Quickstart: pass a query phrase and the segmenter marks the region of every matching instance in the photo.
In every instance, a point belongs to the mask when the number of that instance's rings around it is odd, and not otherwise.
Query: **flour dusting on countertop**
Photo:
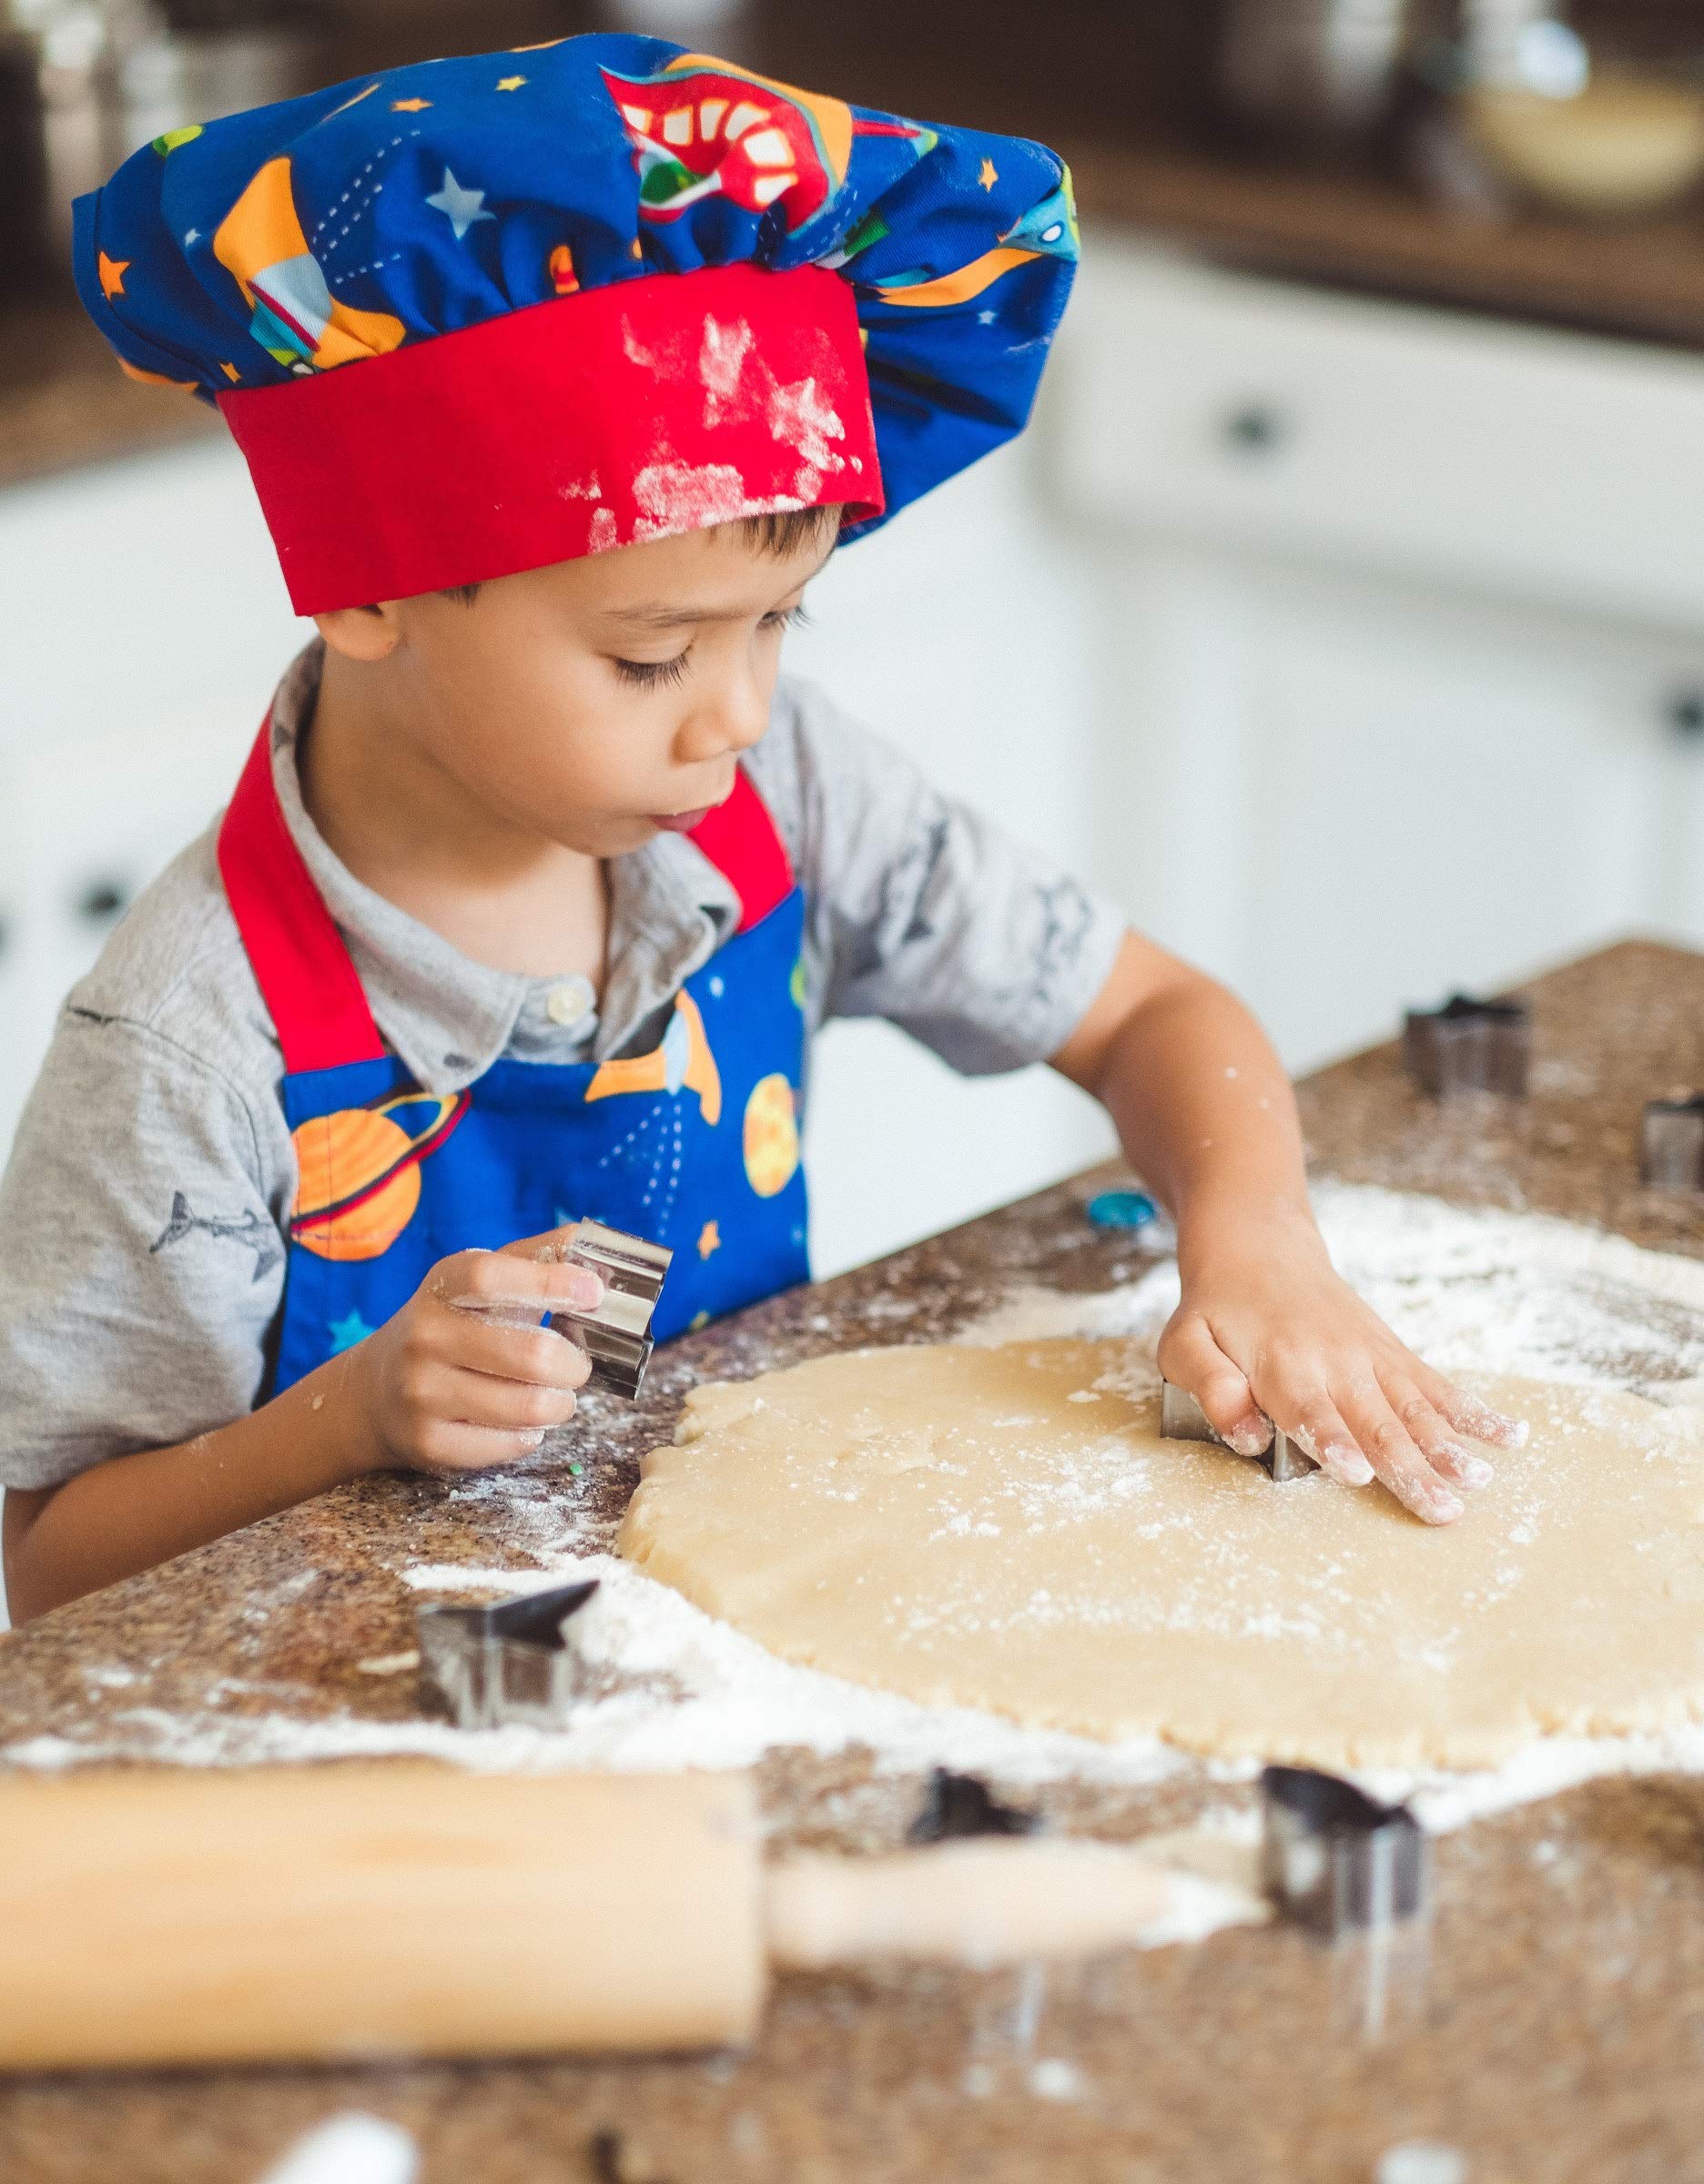
[[[399,1577],[419,1597],[502,1597],[594,1575],[602,1589],[587,1612],[587,1643],[613,1670],[610,1694],[584,1704],[559,1733],[514,1728],[466,1734],[438,1721],[293,1716],[286,1686],[274,1711],[223,1711],[217,1685],[198,1713],[111,1707],[80,1736],[76,1720],[0,1750],[0,1764],[53,1769],[114,1756],[207,1765],[419,1754],[483,1770],[736,1768],[785,1746],[824,1754],[867,1749],[879,1773],[909,1774],[939,1764],[983,1774],[1013,1789],[1057,1782],[1138,1786],[1182,1777],[1221,1785],[1234,1800],[1257,1770],[1246,1763],[1206,1763],[1148,1738],[1112,1744],[1032,1730],[980,1711],[932,1708],[785,1663],[607,1552],[608,1529],[535,1477],[494,1473],[451,1489],[452,1501],[506,1510],[506,1534],[523,1563],[396,1565]],[[1704,1266],[1545,1217],[1457,1209],[1440,1202],[1374,1188],[1326,1186],[1316,1194],[1323,1226],[1339,1268],[1404,1339],[1442,1368],[1500,1371],[1635,1392],[1668,1404],[1704,1406]],[[1444,1829],[1604,1774],[1704,1771],[1704,1725],[1652,1737],[1540,1740],[1494,1773],[1453,1774],[1386,1772],[1358,1776],[1374,1795],[1412,1796],[1428,1825]],[[1130,1369],[1116,1375],[1120,1393],[1154,1387],[1153,1347],[1177,1297],[1176,1267],[1169,1261],[1099,1297],[1019,1290],[957,1338],[983,1345],[1071,1334],[1130,1340]],[[1230,1877],[1202,1880],[1200,1932],[1251,1911]],[[389,1684],[413,1666],[405,1653],[360,1661],[363,1675]],[[117,1692],[130,1672],[95,1663],[84,1672],[91,1688]],[[886,1320],[874,1340],[903,1330]]]

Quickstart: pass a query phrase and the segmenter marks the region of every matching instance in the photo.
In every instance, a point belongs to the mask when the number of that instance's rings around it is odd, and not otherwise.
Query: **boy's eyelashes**
[[[612,662],[619,678],[635,687],[651,690],[680,682],[687,672],[692,649],[690,643],[681,653],[663,662],[639,662],[617,657]],[[809,624],[811,619],[802,602],[787,609],[777,609],[763,616],[758,626],[766,631],[779,631]]]
[[[685,651],[672,659],[656,662],[637,662],[618,658],[612,662],[618,678],[638,688],[652,689],[677,682],[685,676],[690,650]]]

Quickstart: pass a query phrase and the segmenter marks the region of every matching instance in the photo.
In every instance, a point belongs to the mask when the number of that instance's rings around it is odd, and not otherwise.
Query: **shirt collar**
[[[279,684],[270,716],[273,774],[283,820],[348,946],[381,1034],[421,1087],[438,1095],[459,1091],[484,1074],[510,1045],[522,1010],[557,982],[483,966],[356,877],[333,852],[304,806],[297,763],[297,743],[317,699],[325,648],[317,639],[299,654]],[[604,1059],[639,1039],[680,986],[735,931],[741,908],[735,889],[695,845],[682,837],[660,834],[650,844],[609,863],[611,924],[608,968],[593,1045],[593,1058]],[[563,1060],[581,1058],[572,1034],[564,1031]]]

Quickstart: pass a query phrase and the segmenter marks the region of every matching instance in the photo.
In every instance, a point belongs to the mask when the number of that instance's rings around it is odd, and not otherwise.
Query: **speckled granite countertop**
[[[393,2117],[420,2136],[428,2184],[618,2178],[629,2184],[1068,2177],[1092,2184],[1218,2184],[1233,2177],[1359,2184],[1395,2139],[1439,2137],[1471,2154],[1473,2184],[1704,2179],[1704,1781],[1604,1781],[1444,1837],[1431,2004],[1424,2027],[1374,2056],[1335,2033],[1324,1958],[1282,1929],[1237,1930],[1050,1979],[1040,2048],[1077,2066],[1078,2097],[1050,2101],[1017,2078],[976,2098],[961,2090],[966,2057],[1002,2001],[998,1981],[942,1974],[785,1981],[754,2053],[704,2061],[266,2072],[21,2082],[0,2089],[0,2175],[10,2184],[121,2176],[130,2184],[237,2184],[319,2118],[354,2105]],[[0,1639],[0,1746],[46,1734],[123,1747],[137,1709],[400,1718],[415,1702],[411,1678],[362,1675],[355,1664],[409,1646],[415,1598],[396,1573],[405,1562],[514,1564],[517,1535],[497,1501],[457,1504],[433,1483],[389,1480],[339,1492]],[[1525,1103],[1466,1102],[1443,1112],[1411,1091],[1386,1047],[1324,1071],[1303,1090],[1310,1146],[1319,1172],[1602,1224],[1648,1245],[1704,1257],[1704,1216],[1639,1190],[1632,1154],[1643,1099],[1704,1082],[1704,957],[1630,943],[1536,980],[1537,1089]],[[1087,1177],[815,1290],[793,1294],[673,1348],[638,1412],[601,1410],[598,1460],[578,1481],[559,1470],[532,1475],[533,1494],[591,1495],[613,1517],[695,1376],[745,1373],[849,1341],[943,1335],[1022,1276],[1083,1289],[1103,1287],[1132,1255],[1082,1220]],[[858,1761],[777,1754],[764,1769],[766,1800],[783,1834],[861,1845],[893,1838],[906,1812],[908,1785],[873,1782]],[[1114,1835],[1189,1815],[1209,1794],[1187,1775],[1143,1791],[1058,1785],[1044,1801],[1060,1819]]]

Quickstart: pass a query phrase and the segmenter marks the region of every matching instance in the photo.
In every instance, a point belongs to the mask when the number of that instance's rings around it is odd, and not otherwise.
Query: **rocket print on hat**
[[[936,133],[926,128],[857,116],[844,101],[793,88],[709,56],[686,53],[647,78],[626,77],[606,68],[600,73],[622,115],[640,169],[640,217],[654,223],[675,220],[693,205],[719,193],[746,211],[762,213],[777,207],[788,232],[801,228],[828,206],[845,181],[855,136],[901,136],[913,141],[919,157],[936,144]]]
[[[249,333],[269,355],[299,374],[387,353],[401,345],[406,332],[402,321],[388,313],[362,310],[333,298],[320,264],[311,254],[293,202],[290,158],[282,156],[267,163],[248,186],[214,237],[215,256],[233,274],[253,311]]]

